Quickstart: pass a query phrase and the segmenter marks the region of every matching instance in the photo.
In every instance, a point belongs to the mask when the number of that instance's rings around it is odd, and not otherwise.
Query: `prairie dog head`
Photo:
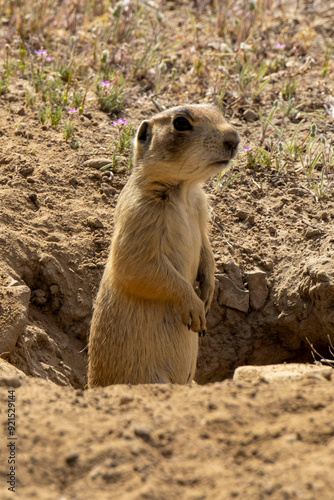
[[[142,122],[138,129],[135,140],[134,163],[135,170],[139,168],[144,175],[155,181],[170,181],[174,182],[187,181],[203,181],[224,169],[237,153],[239,141],[239,136],[235,129],[226,121],[221,111],[214,105],[188,105],[175,107],[157,114],[150,119]]]

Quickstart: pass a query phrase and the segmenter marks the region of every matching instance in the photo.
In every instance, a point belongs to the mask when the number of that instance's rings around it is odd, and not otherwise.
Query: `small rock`
[[[17,102],[19,99],[17,95],[13,94],[12,95],[8,95],[6,96],[6,100],[9,102]]]
[[[77,464],[79,458],[79,454],[77,453],[72,453],[68,455],[65,460],[67,465],[71,467],[72,467]]]
[[[255,270],[257,271],[248,272],[245,276],[247,280],[248,286],[250,293],[250,304],[253,309],[258,310],[262,308],[265,302],[268,295],[268,290],[266,273],[260,270]]]
[[[305,235],[306,238],[312,238],[321,235],[323,231],[321,229],[315,228],[311,228],[311,227],[306,230]]]
[[[237,368],[234,373],[233,378],[234,381],[247,381],[251,382],[257,381],[272,382],[278,380],[285,380],[299,378],[307,378],[311,375],[315,376],[316,375],[320,376],[323,381],[325,379],[330,380],[333,369],[328,366],[321,366],[306,364],[290,363],[288,364],[283,364],[260,366],[242,366]]]
[[[58,293],[59,291],[59,286],[55,284],[53,285],[52,285],[49,287],[50,291],[51,294],[54,295]]]
[[[0,165],[5,164],[7,164],[11,162],[12,160],[12,158],[10,157],[3,156],[5,157],[1,157],[0,160]]]
[[[120,405],[123,405],[131,402],[135,399],[133,397],[129,396],[124,396],[122,397],[121,397],[120,401]]]
[[[151,430],[148,428],[144,426],[138,426],[134,428],[134,434],[142,439],[146,442],[150,441],[151,439]]]
[[[290,188],[287,192],[287,194],[290,194],[295,195],[299,197],[301,196],[305,196],[307,193],[307,191],[301,188]]]
[[[13,376],[9,376],[7,377],[0,377],[0,386],[10,387],[17,388],[21,386],[22,384],[21,379],[20,381],[19,377]]]
[[[34,167],[32,166],[22,166],[19,171],[20,173],[23,177],[27,177],[27,176],[32,174],[34,171]]]
[[[91,216],[87,218],[86,223],[88,226],[94,229],[104,228],[102,227],[104,227],[102,222],[99,218],[92,216]]]
[[[248,109],[244,112],[243,116],[246,121],[249,122],[257,121],[259,118],[259,114],[253,110],[252,109]]]
[[[95,158],[87,160],[83,163],[84,168],[85,167],[99,169],[111,163],[111,159],[109,158]]]
[[[224,305],[231,308],[236,309],[242,312],[248,312],[249,306],[249,291],[238,288],[232,280],[226,275],[221,274],[216,276],[219,280],[219,292],[218,301],[219,305]]]
[[[46,293],[42,289],[38,289],[33,292],[33,296],[32,301],[33,302],[38,305],[44,305],[47,301]]]
[[[28,195],[30,196],[29,197],[30,201],[32,201],[35,205],[38,201],[38,198],[36,193],[32,193]]]

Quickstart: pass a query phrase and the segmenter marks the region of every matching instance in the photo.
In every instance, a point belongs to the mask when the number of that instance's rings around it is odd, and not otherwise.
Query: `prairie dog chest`
[[[163,246],[163,250],[179,272],[191,281],[196,279],[199,263],[202,244],[203,234],[206,230],[207,210],[206,197],[200,188],[196,187],[184,193],[176,200],[171,199],[165,218],[165,237],[162,242]]]

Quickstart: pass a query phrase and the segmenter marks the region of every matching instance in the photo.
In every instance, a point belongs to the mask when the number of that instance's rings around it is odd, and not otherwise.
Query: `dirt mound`
[[[16,389],[16,408],[19,419],[17,447],[18,451],[17,498],[48,500],[61,498],[87,500],[97,498],[168,500],[172,498],[213,500],[234,498],[317,499],[331,500],[334,483],[333,476],[334,429],[332,415],[334,410],[333,381],[316,373],[305,373],[300,378],[271,381],[229,381],[202,386],[118,386],[86,391],[57,386],[49,382],[29,377],[21,377],[21,386]],[[10,500],[12,494],[4,486],[6,469],[1,464],[1,498]],[[1,392],[1,408],[7,406],[7,390]],[[6,421],[3,416],[1,423],[5,425]]]

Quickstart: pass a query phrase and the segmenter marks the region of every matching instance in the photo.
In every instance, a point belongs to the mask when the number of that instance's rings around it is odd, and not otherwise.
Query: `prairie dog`
[[[151,383],[190,383],[195,373],[198,349],[198,335],[204,335],[206,330],[206,317],[214,292],[214,259],[207,233],[208,214],[207,199],[200,185],[207,179],[222,170],[237,153],[239,136],[217,107],[210,105],[185,105],[166,110],[141,123],[136,134],[132,174],[119,197],[115,213],[115,224],[110,252],[95,303],[89,343],[88,387],[124,383],[128,384]],[[199,296],[193,288],[198,281]]]

